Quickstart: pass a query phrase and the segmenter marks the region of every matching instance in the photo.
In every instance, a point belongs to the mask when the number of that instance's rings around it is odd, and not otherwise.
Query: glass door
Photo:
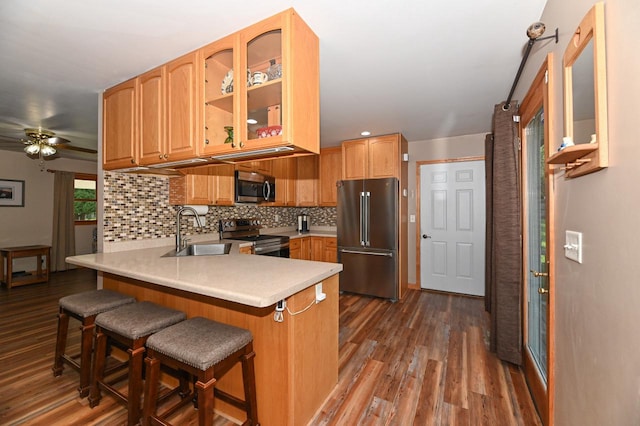
[[[282,37],[282,28],[271,29],[267,27],[256,36],[249,36],[245,46],[246,79],[242,82],[246,88],[246,102],[242,102],[242,144],[247,143],[254,147],[262,147],[278,145],[283,142],[283,134],[287,131],[286,125],[283,121],[283,81],[287,78],[283,60]]]
[[[523,101],[520,109],[521,121],[524,125],[521,130],[522,154],[523,243],[524,311],[524,358],[523,371],[534,402],[543,424],[548,425],[553,418],[554,366],[554,326],[553,303],[554,277],[552,263],[554,258],[553,237],[553,176],[546,162],[550,155],[550,141],[557,140],[551,134],[552,130],[549,125],[549,117],[553,115],[553,104],[549,102],[549,94],[553,93],[551,76],[552,54],[549,54]]]
[[[526,344],[545,384],[547,380],[547,322],[548,267],[549,263],[547,249],[546,187],[544,129],[544,116],[542,107],[528,124],[526,128],[527,200],[527,247],[528,255],[526,260],[529,273],[527,283],[527,340]]]
[[[205,99],[204,148],[200,151],[206,154],[211,154],[232,151],[238,147],[238,142],[235,134],[237,130],[238,102],[238,96],[239,83],[243,80],[238,81],[238,70],[236,54],[237,36],[233,35],[207,46],[203,49],[205,68]]]

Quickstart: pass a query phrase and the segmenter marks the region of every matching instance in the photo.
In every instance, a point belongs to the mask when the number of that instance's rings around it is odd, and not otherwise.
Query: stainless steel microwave
[[[235,201],[238,203],[252,203],[271,202],[275,201],[275,178],[254,172],[235,171]]]

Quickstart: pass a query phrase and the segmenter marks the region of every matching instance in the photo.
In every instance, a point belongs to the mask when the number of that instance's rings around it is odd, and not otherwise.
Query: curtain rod
[[[536,41],[540,41],[552,38],[555,38],[555,42],[558,43],[558,28],[556,28],[554,35],[549,36],[545,37],[531,38],[532,36],[530,34],[530,38],[527,44],[527,47],[524,54],[510,91],[506,101],[502,108],[505,111],[509,110],[512,97],[522,72],[531,50],[533,46]],[[532,30],[531,29],[535,24],[528,29]],[[543,29],[545,24],[542,24]]]

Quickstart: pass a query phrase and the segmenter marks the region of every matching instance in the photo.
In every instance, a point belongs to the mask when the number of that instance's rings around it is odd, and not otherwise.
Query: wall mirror
[[[566,177],[576,177],[599,170],[608,166],[608,155],[606,89],[606,65],[604,23],[604,4],[601,2],[594,5],[585,16],[571,38],[563,57],[564,79],[564,134],[573,140],[575,146],[565,148],[566,152],[557,153],[554,157],[561,156],[560,161],[549,161],[553,163],[566,163]]]

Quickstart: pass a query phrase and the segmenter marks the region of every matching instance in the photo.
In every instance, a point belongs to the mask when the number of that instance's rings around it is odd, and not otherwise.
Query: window
[[[96,175],[76,173],[74,183],[74,217],[76,225],[91,224],[97,224],[97,182]]]

